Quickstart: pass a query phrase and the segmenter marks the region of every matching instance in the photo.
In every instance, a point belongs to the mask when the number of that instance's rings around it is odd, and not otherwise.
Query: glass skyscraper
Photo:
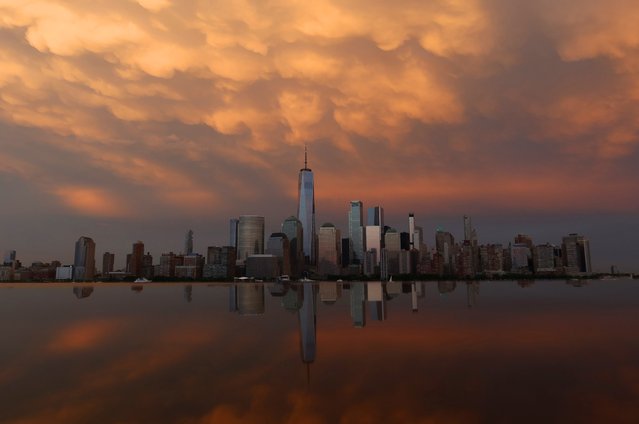
[[[290,252],[291,276],[296,277],[300,276],[304,263],[303,240],[303,231],[301,222],[294,216],[291,216],[285,220],[282,225],[282,233],[286,234],[290,244]]]
[[[89,237],[83,237],[85,236],[79,238],[75,245],[73,277],[74,281],[82,281],[93,280],[95,269],[95,242]]]
[[[239,217],[238,228],[237,253],[237,260],[242,262],[246,260],[249,255],[264,254],[264,242],[265,220],[263,216],[251,215],[243,215]]]
[[[349,235],[352,245],[354,258],[351,258],[351,264],[363,264],[365,243],[365,238],[363,224],[363,205],[361,201],[355,200],[350,202],[349,219]]]
[[[307,155],[305,149],[305,155],[304,168],[300,170],[298,182],[298,192],[299,196],[297,216],[302,225],[303,231],[303,251],[307,262],[311,264],[315,263],[316,256],[315,247],[316,232],[315,227],[315,213],[314,190],[314,178],[312,170],[307,167]]]

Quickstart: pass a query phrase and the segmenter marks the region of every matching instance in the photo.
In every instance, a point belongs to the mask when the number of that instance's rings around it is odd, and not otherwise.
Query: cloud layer
[[[352,197],[418,210],[427,202],[425,210],[458,213],[457,206],[479,210],[490,204],[511,209],[559,209],[563,211],[637,211],[639,203],[630,193],[639,181],[633,163],[637,158],[639,117],[639,35],[635,28],[639,13],[632,0],[511,2],[506,0],[372,1],[321,1],[310,4],[292,0],[227,2],[151,0],[119,0],[87,2],[72,0],[18,2],[0,0],[0,177],[7,182],[15,177],[42,195],[41,211],[132,220],[148,214],[184,218],[217,214],[227,216],[249,211],[285,217],[292,212],[303,145],[308,144],[318,181],[317,197],[332,214]]]

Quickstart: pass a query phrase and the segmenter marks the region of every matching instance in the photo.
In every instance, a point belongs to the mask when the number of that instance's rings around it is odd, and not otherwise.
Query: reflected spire
[[[303,288],[303,303],[298,313],[300,334],[300,346],[302,361],[306,364],[307,372],[307,384],[310,388],[310,364],[314,362],[316,355],[316,318],[315,291],[312,283],[304,283]]]

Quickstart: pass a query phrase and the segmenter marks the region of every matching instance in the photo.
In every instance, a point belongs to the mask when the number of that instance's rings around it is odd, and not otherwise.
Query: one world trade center
[[[297,215],[299,220],[302,224],[303,232],[303,251],[307,264],[314,264],[316,255],[315,248],[315,213],[314,190],[314,178],[312,170],[307,167],[307,152],[305,147],[304,168],[299,171],[298,190],[299,197]]]

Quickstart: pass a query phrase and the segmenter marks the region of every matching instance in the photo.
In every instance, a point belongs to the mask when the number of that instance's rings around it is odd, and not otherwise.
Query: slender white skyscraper
[[[414,215],[413,213],[409,213],[409,239],[410,249],[416,248],[415,243],[415,222]],[[419,246],[416,247],[419,248]]]
[[[305,154],[304,167],[299,171],[298,188],[298,204],[297,217],[302,224],[303,234],[303,250],[306,261],[310,264],[314,264],[316,259],[315,244],[316,235],[315,224],[314,180],[314,176],[312,170],[307,167],[307,152],[305,147]]]

